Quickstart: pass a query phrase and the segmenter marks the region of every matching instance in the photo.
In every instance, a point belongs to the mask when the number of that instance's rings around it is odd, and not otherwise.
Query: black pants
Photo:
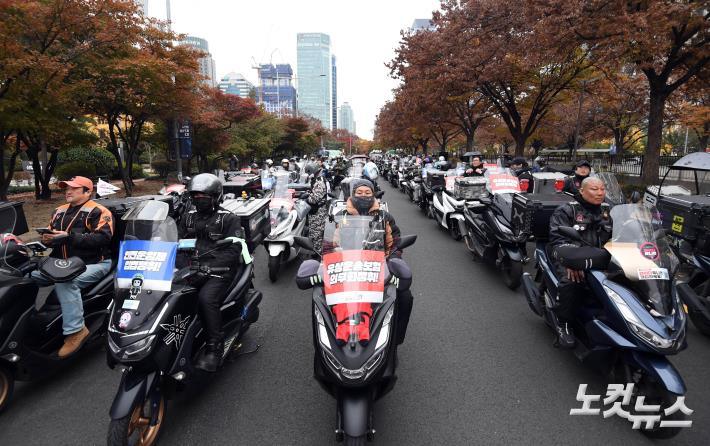
[[[560,265],[556,265],[556,274],[559,280],[558,289],[558,306],[553,310],[561,322],[568,322],[573,319],[578,309],[584,300],[585,294],[590,292],[584,283],[577,283],[570,281],[567,277],[566,269]]]
[[[221,312],[220,308],[225,297],[227,290],[233,279],[233,275],[227,275],[220,278],[214,277],[208,278],[202,285],[198,293],[199,315],[202,320],[204,328],[207,334],[208,342],[221,342],[223,337]]]
[[[396,310],[397,318],[397,332],[396,336],[397,344],[403,344],[413,306],[413,296],[410,290],[397,290]]]

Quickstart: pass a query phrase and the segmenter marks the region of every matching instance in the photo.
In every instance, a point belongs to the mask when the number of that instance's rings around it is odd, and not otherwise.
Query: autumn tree
[[[651,183],[658,181],[660,152],[662,141],[665,109],[668,99],[681,87],[694,79],[710,63],[710,9],[706,1],[640,0],[536,0],[537,5],[546,16],[545,22],[554,27],[565,27],[573,31],[578,42],[597,47],[596,56],[598,62],[619,70],[627,65],[645,76],[648,90],[648,140],[641,177],[644,182]]]
[[[63,146],[86,136],[82,118],[83,112],[82,101],[91,91],[86,80],[86,67],[95,55],[107,52],[124,40],[130,25],[135,19],[136,7],[133,3],[120,0],[6,0],[0,4],[0,91],[0,134],[13,134],[24,143],[27,154],[33,162],[37,198],[50,198],[49,184],[56,162],[58,152]],[[7,144],[0,144],[0,156],[4,157]],[[10,176],[6,176],[2,187],[6,189]]]

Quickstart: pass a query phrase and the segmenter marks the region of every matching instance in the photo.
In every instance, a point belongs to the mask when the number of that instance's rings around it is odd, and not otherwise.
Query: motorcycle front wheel
[[[356,437],[352,437],[347,435],[345,435],[344,440],[344,446],[365,446],[367,439],[365,435]]]
[[[664,411],[667,408],[672,406],[676,400],[677,396],[669,391],[661,384],[644,374],[638,379],[634,393],[636,397],[641,396],[645,396],[644,403],[647,405],[660,405],[660,412],[661,420],[650,429],[640,429],[640,432],[647,437],[657,439],[668,439],[674,437],[681,431],[682,427],[660,427],[660,421],[681,421],[686,420],[686,416],[682,411],[678,410],[672,414],[666,415]],[[648,413],[639,412],[638,415],[643,415]],[[632,413],[636,412],[632,409]]]
[[[111,421],[109,428],[107,442],[107,446],[152,446],[156,444],[163,427],[167,405],[164,395],[161,392],[156,409],[152,407],[150,395],[135,405],[130,415],[120,419]],[[157,410],[156,422],[154,426],[150,425],[153,414],[153,410]]]
[[[268,267],[269,274],[269,278],[272,283],[277,281],[280,268],[280,256],[269,256]]]
[[[14,387],[14,377],[10,370],[6,367],[0,366],[0,414],[7,406],[12,398]]]
[[[500,264],[500,268],[503,273],[504,284],[510,289],[513,290],[517,289],[520,285],[523,271],[522,263],[513,260],[506,255],[499,256]]]

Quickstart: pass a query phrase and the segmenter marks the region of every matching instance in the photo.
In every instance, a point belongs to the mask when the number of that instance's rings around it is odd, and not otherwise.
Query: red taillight
[[[558,192],[562,192],[564,188],[564,180],[562,179],[556,179],[555,182],[554,186],[556,191]]]
[[[520,188],[522,192],[528,192],[528,190],[530,183],[528,179],[520,179],[519,182],[520,184]]]

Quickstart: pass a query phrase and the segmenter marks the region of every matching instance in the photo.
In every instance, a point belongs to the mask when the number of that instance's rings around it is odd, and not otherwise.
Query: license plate
[[[138,309],[140,302],[139,300],[127,299],[123,301],[122,309],[134,310]]]

